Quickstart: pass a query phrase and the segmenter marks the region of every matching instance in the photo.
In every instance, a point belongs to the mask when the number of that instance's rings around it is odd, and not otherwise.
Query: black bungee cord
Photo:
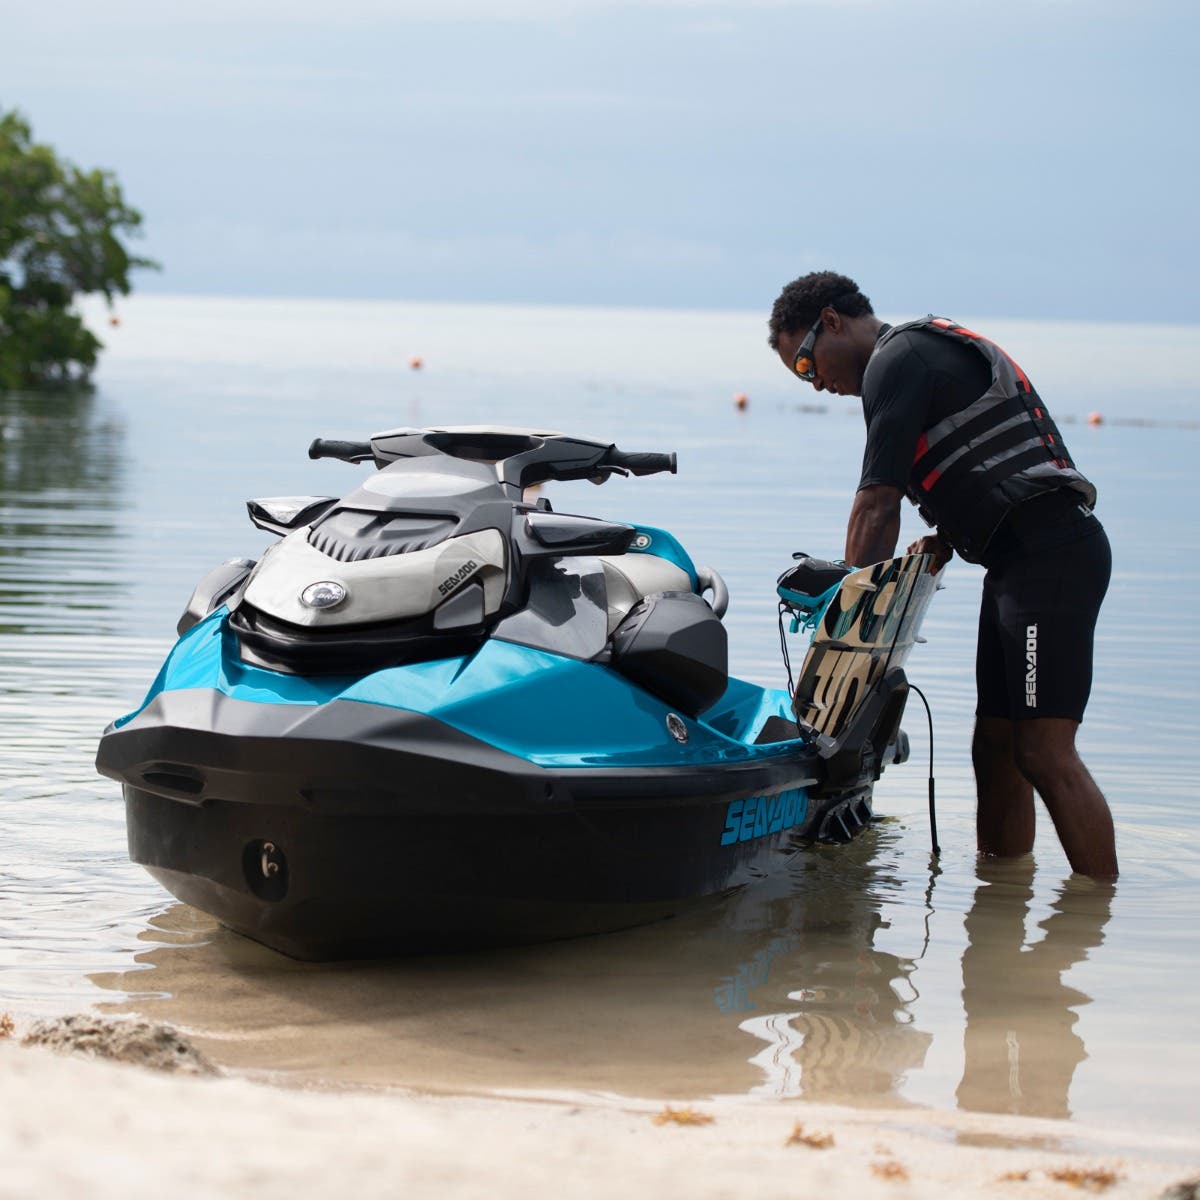
[[[935,796],[935,782],[933,770],[933,726],[931,710],[927,699],[921,690],[910,682],[909,689],[917,693],[925,707],[929,730],[930,759],[928,785],[930,828],[932,851],[935,858],[940,856],[936,825]],[[885,675],[893,654],[913,596],[913,588],[909,588],[899,625],[881,675]]]
[[[778,606],[778,627],[782,656],[787,676],[789,697],[795,698],[795,688],[789,650],[785,633],[784,622],[785,614],[792,611],[781,599]]]
[[[919,696],[925,708],[927,714],[929,733],[929,756],[928,801],[932,850],[934,857],[940,857],[940,846],[938,842],[935,803],[935,781],[933,768],[934,754],[934,747],[933,724],[930,706],[922,690],[910,682],[908,688]]]

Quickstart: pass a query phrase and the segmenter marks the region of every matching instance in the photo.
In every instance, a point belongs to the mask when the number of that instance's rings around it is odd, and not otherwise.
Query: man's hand
[[[953,551],[948,544],[943,541],[938,534],[923,536],[910,544],[907,548],[907,554],[928,554],[932,556],[933,560],[930,567],[931,573],[937,573],[949,562],[953,555]]]

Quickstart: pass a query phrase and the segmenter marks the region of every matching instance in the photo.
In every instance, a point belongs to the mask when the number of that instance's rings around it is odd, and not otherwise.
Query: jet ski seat
[[[691,579],[682,568],[654,554],[632,553],[616,556],[599,556],[604,571],[607,594],[608,618],[608,630],[609,636],[636,605],[649,595],[666,592],[693,592]]]

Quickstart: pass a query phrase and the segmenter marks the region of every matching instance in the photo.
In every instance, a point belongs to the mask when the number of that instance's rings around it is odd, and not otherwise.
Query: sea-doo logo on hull
[[[479,564],[472,559],[466,562],[455,572],[437,585],[440,595],[445,596],[455,589],[468,578],[479,569]]]
[[[1025,680],[1025,701],[1027,707],[1037,707],[1037,650],[1038,628],[1036,624],[1027,626],[1026,633],[1025,656],[1026,669]]]
[[[801,789],[790,789],[779,794],[732,801],[727,807],[725,828],[720,841],[720,845],[730,845],[780,832],[800,824],[807,814],[807,797]]]

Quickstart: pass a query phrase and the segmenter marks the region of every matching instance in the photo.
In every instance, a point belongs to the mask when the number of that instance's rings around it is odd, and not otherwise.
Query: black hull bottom
[[[499,818],[327,817],[271,806],[219,802],[195,808],[126,786],[130,854],[177,898],[207,912],[235,931],[300,960],[323,960],[433,953],[552,940],[619,930],[668,918],[746,886],[783,865],[803,842],[790,830],[731,847],[719,846],[724,806],[706,816],[704,809],[675,805],[667,809]]]
[[[815,753],[805,750],[751,762],[629,769],[546,769],[511,756],[424,716],[347,701],[306,708],[249,703],[197,690],[162,694],[129,724],[105,734],[97,766],[124,785],[130,853],[175,895],[233,929],[294,957],[313,960],[421,953],[547,940],[608,931],[654,921],[750,884],[781,867],[804,839],[846,841],[870,819],[870,770],[821,791]]]
[[[561,940],[628,929],[664,920],[714,901],[711,897],[673,903],[622,904],[526,900],[481,901],[477,896],[386,897],[376,901],[323,897],[289,909],[268,909],[245,894],[201,878],[153,866],[148,871],[173,896],[213,916],[229,929],[297,960],[318,962],[439,954]]]

